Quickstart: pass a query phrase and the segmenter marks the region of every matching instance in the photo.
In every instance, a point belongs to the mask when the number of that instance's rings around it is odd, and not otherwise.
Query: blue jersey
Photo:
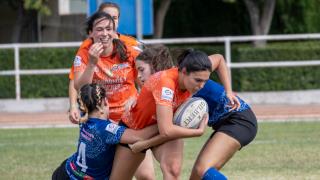
[[[229,99],[227,98],[225,90],[223,86],[211,80],[208,80],[202,89],[200,89],[197,93],[192,96],[196,97],[200,97],[204,99],[208,104],[209,108],[209,117],[208,126],[212,126],[219,121],[222,117],[228,113],[229,113],[230,107],[228,107],[229,101]],[[241,104],[240,108],[238,110],[234,110],[231,112],[242,111],[243,111],[250,108],[248,104],[244,102],[241,98],[237,97],[239,100]]]
[[[104,180],[109,179],[112,167],[116,146],[119,142],[126,128],[113,123],[111,121],[94,118],[89,118],[87,122],[80,125],[80,132],[78,145],[77,152],[68,159],[66,163],[66,170],[71,179],[93,179]]]

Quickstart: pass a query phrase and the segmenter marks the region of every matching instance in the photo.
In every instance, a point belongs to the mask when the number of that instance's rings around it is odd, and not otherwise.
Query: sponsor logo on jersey
[[[81,65],[82,61],[81,63],[82,59],[80,56],[75,56],[74,62],[74,66],[77,67],[81,66]]]
[[[111,123],[107,125],[105,130],[113,134],[116,134],[119,128],[119,126],[117,124]]]
[[[173,100],[173,97],[174,93],[172,89],[165,87],[162,88],[161,99],[171,101]]]
[[[123,63],[121,64],[114,64],[111,69],[111,71],[116,71],[130,67],[129,66],[129,64],[127,63]]]

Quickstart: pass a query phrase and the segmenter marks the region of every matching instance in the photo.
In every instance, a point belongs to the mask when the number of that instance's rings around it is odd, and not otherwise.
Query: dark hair
[[[104,98],[106,97],[106,93],[104,88],[97,84],[87,84],[83,86],[82,86],[79,92],[77,101],[78,101],[79,106],[80,110],[85,114],[80,118],[80,122],[82,123],[87,121],[88,117],[89,114],[95,110],[100,110],[101,112],[101,108]]]
[[[89,32],[93,30],[94,25],[97,24],[96,20],[100,19],[100,21],[99,22],[103,20],[109,20],[113,25],[113,30],[115,30],[115,23],[113,18],[107,13],[98,11],[91,16],[89,18],[87,21],[87,26],[86,30],[89,35]],[[124,44],[121,40],[117,39],[113,39],[113,43],[115,47],[112,53],[112,57],[113,57],[118,54],[121,62],[123,62],[127,60],[128,59],[127,50],[126,46]]]
[[[120,62],[123,62],[127,60],[128,59],[127,48],[124,43],[124,42],[119,39],[113,39],[113,43],[115,47],[112,53],[112,57],[113,57],[118,54],[120,59]]]
[[[109,22],[111,22],[113,26],[113,30],[115,30],[115,23],[113,19],[108,13],[102,12],[96,11],[98,12],[96,12],[91,16],[87,19],[86,24],[87,25],[86,29],[86,33],[88,34],[92,31],[95,24],[98,24],[94,22],[97,20],[100,19],[100,21],[99,22],[103,20],[109,20]]]
[[[98,9],[98,11],[104,11],[102,10],[108,7],[113,7],[117,9],[118,11],[118,17],[120,17],[120,8],[118,4],[111,2],[105,2],[101,3]]]
[[[172,58],[169,50],[166,46],[162,45],[149,45],[138,55],[136,59],[139,60],[140,60],[150,65],[151,67],[152,73],[168,69],[174,66]]]
[[[211,72],[212,70],[212,65],[210,60],[207,54],[201,51],[196,51],[192,49],[187,49],[179,55],[177,59],[179,72],[180,71],[184,68],[186,68],[187,73],[198,71],[204,71],[206,70]]]

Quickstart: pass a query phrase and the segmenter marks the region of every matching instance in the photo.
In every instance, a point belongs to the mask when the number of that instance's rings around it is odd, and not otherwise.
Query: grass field
[[[320,179],[320,122],[283,122],[279,123],[259,123],[259,131],[257,136],[252,144],[238,152],[230,162],[223,168],[222,172],[232,180],[246,180],[250,179],[255,180],[259,179],[286,180],[296,179],[300,180],[316,180]],[[78,134],[78,128],[50,128],[46,129],[0,129],[0,180],[15,179],[50,179],[53,171],[65,158],[75,151]],[[185,148],[182,180],[188,179],[189,174],[197,154],[199,150],[212,131],[208,128],[206,134],[199,138],[186,139],[185,144]],[[161,172],[157,166],[157,179],[162,179]]]

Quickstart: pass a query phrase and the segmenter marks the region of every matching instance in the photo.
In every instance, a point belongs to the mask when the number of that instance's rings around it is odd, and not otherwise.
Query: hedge
[[[20,49],[20,69],[49,69],[66,68],[70,68],[72,64],[77,48],[36,48],[32,49]],[[54,97],[68,97],[68,74],[63,75],[22,75],[20,79],[21,81],[21,98],[31,98]],[[0,98],[15,98],[15,81],[14,76],[0,76]],[[0,70],[14,70],[14,59],[12,50],[0,50]]]
[[[320,66],[313,66],[311,67],[251,68],[237,69],[232,69],[232,75],[233,89],[238,92],[245,91],[291,90],[320,89]],[[298,60],[303,59],[305,60],[320,59],[320,43],[315,41],[307,42],[300,41],[296,43],[289,42],[275,43],[270,43],[264,48],[254,48],[249,44],[232,44],[232,56],[233,62],[265,61],[288,60]],[[69,68],[71,65],[77,48],[37,48],[35,49],[21,49],[21,54],[20,65],[21,69],[38,69]],[[21,76],[21,92],[22,98],[62,97],[68,97],[68,74],[63,75],[25,75]],[[0,76],[0,98],[15,98],[15,81],[14,76]],[[224,54],[224,49],[223,45],[216,44],[198,45],[191,45],[170,46],[170,49],[174,51],[178,48],[192,47],[204,51],[209,54],[218,53]],[[13,50],[0,50],[0,70],[14,70]],[[218,79],[213,73],[212,78]]]
[[[308,66],[304,67],[279,67],[234,69],[232,70],[233,84],[234,91],[248,91],[291,90],[318,89],[320,88],[320,66]],[[306,60],[320,60],[320,43],[313,41],[311,42],[287,43],[273,43],[264,48],[253,48],[249,46],[245,47],[238,47],[233,54],[234,62],[250,62],[265,61]]]

